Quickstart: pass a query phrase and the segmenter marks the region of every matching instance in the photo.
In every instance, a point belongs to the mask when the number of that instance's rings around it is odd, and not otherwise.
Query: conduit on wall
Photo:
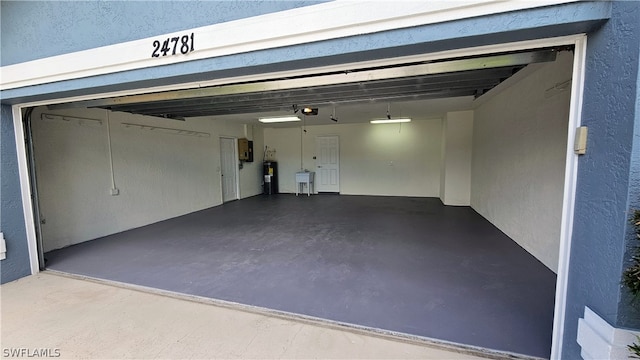
[[[120,124],[126,128],[130,128],[134,129],[155,131],[165,133],[177,135],[193,136],[200,137],[210,137],[212,134],[205,132],[199,132],[195,131],[172,128],[160,127],[145,125],[129,123],[122,123]]]
[[[306,131],[306,129],[304,127],[304,123],[303,121],[303,125],[300,129],[300,171],[303,171],[303,135]],[[306,116],[303,117],[306,118]]]
[[[107,140],[109,160],[110,168],[111,182],[112,186],[110,190],[111,195],[119,195],[119,190],[116,186],[114,171],[113,160],[112,150],[112,146],[110,130],[110,112],[108,109],[106,112],[107,135]]]
[[[102,126],[102,120],[76,117],[43,113],[42,113],[40,118],[44,121],[55,121],[67,123],[72,123],[83,126],[83,125],[96,126]]]

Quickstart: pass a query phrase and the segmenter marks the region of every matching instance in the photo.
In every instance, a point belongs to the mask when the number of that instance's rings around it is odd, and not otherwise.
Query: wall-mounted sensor
[[[578,127],[576,130],[574,146],[574,150],[575,154],[582,155],[586,154],[587,140],[588,132],[588,128],[585,126],[581,126],[583,127]]]
[[[2,260],[6,259],[6,243],[4,238],[3,233],[0,233],[0,260]]]

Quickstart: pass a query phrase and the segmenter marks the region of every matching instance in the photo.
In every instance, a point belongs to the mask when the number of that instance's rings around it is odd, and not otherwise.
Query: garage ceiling
[[[249,83],[241,83],[192,89],[109,98],[49,106],[53,109],[76,107],[89,108],[100,108],[137,114],[175,119],[205,116],[217,116],[272,112],[293,113],[295,106],[330,107],[382,103],[434,100],[461,98],[471,99],[479,97],[529,64],[556,60],[557,48],[531,51],[442,60],[430,62],[403,64],[381,68],[367,68],[342,72],[335,72]]]

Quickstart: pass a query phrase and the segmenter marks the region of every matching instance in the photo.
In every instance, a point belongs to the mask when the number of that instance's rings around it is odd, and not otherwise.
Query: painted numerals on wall
[[[151,55],[152,58],[163,56],[169,56],[182,54],[186,54],[194,51],[194,33],[193,33],[180,36],[168,38],[162,42],[159,40],[155,40],[152,45],[154,50]]]

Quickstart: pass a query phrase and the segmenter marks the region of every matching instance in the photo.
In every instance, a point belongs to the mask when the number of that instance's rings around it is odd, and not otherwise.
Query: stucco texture
[[[637,147],[638,101],[638,59],[640,47],[640,2],[612,2],[612,19],[599,31],[589,34],[588,41],[582,124],[590,128],[586,154],[579,159],[578,178],[568,288],[563,359],[577,359],[581,350],[576,342],[578,320],[588,306],[610,324],[617,326],[640,327],[640,319],[632,309],[635,305],[622,298],[624,291],[620,281],[625,257],[625,244],[629,236],[629,191],[637,193],[638,184],[631,182],[637,174],[637,155],[632,163],[632,149],[635,141]],[[632,202],[637,205],[639,199],[631,197]]]
[[[610,4],[602,2],[582,2],[578,3],[494,15],[355,36],[218,57],[214,60],[206,59],[110,74],[97,77],[83,78],[4,91],[0,92],[4,102],[20,102],[65,96],[71,96],[179,83],[303,68],[417,54],[506,42],[573,34],[588,31],[608,17]],[[40,49],[55,47],[48,42],[41,42],[24,52],[24,41],[4,41],[5,37],[15,36],[36,38],[49,27],[68,36],[80,28],[59,26],[60,19],[65,17],[64,10],[53,7],[46,17],[39,16],[38,26],[17,25],[24,34],[11,35],[3,33],[3,53],[31,53],[28,58],[41,58],[51,55]],[[161,21],[149,24],[152,29],[131,27],[140,20],[127,16],[113,18],[111,22],[105,23],[101,30],[104,34],[117,33],[120,26],[140,38],[170,31]],[[102,14],[96,9],[95,13],[79,12],[90,24],[102,22]],[[160,2],[150,2],[144,11],[140,10],[140,16],[144,18],[147,13],[159,12]],[[195,18],[183,18],[183,29],[203,25]],[[11,22],[12,12],[2,9],[2,23]],[[16,16],[28,17],[36,16],[40,13],[33,9],[31,13],[26,10]],[[109,36],[109,43],[116,43],[122,40]],[[137,2],[124,2],[128,6]],[[133,13],[135,8],[126,8]]]
[[[439,179],[441,120],[415,119],[410,123],[403,124],[400,132],[398,124],[372,125],[367,123],[313,126],[306,127],[307,132],[302,134],[300,128],[265,129],[265,145],[276,149],[280,175],[279,182],[279,191],[285,193],[295,193],[296,186],[294,174],[300,170],[301,160],[304,169],[315,170],[315,144],[316,136],[335,135],[339,137],[340,145],[340,193],[346,195],[376,195],[399,196],[438,197]]]
[[[572,72],[573,52],[560,52],[555,63],[530,66],[530,75],[496,95],[476,109],[473,139],[473,150],[471,204],[475,210],[490,221],[553,271],[557,273],[563,201],[565,163],[571,91],[548,93],[546,90],[570,80]]]
[[[39,195],[40,214],[46,222],[41,226],[43,247],[45,252],[215,206],[222,204],[219,136],[244,137],[243,125],[203,118],[191,118],[185,121],[178,121],[118,112],[108,113],[101,109],[72,109],[52,111],[40,106],[32,113],[32,123]],[[258,159],[251,163],[246,163],[239,172],[240,197],[248,197],[261,193],[261,165]],[[202,132],[208,136],[201,137],[129,128],[125,124],[134,124],[160,128]],[[67,116],[71,119],[100,119],[102,123],[86,121],[82,123],[76,120],[61,121],[41,119],[43,113]],[[109,155],[109,138],[113,163],[113,178],[119,191],[118,197],[110,195],[112,183]],[[256,140],[257,150],[262,147],[262,132],[255,132],[260,136]]]
[[[1,51],[1,62],[3,66],[51,56],[89,49],[197,27],[209,25],[321,3],[326,1],[231,1],[192,0],[188,1],[4,1],[0,3],[2,18],[0,25],[1,40],[3,49],[22,49],[28,44],[29,51]]]
[[[636,95],[636,101],[635,124],[633,134],[633,147],[631,157],[629,188],[629,195],[628,199],[629,205],[629,217],[631,218],[636,210],[640,210],[640,109],[640,71],[638,71],[638,77]],[[625,327],[640,328],[640,300],[634,298],[632,294],[627,291],[623,291],[620,303],[625,307],[625,311],[620,311],[618,317],[619,325]],[[627,226],[626,240],[627,239],[624,269],[632,264],[632,256],[637,253],[640,243],[640,239],[637,238],[636,229],[632,226]],[[633,303],[633,307],[628,305]]]
[[[1,147],[0,156],[0,231],[3,232],[7,248],[6,259],[0,261],[0,283],[5,283],[30,274],[30,265],[27,246],[25,225],[22,206],[15,140],[15,135],[10,106],[1,105],[0,118],[1,130],[0,143]]]

